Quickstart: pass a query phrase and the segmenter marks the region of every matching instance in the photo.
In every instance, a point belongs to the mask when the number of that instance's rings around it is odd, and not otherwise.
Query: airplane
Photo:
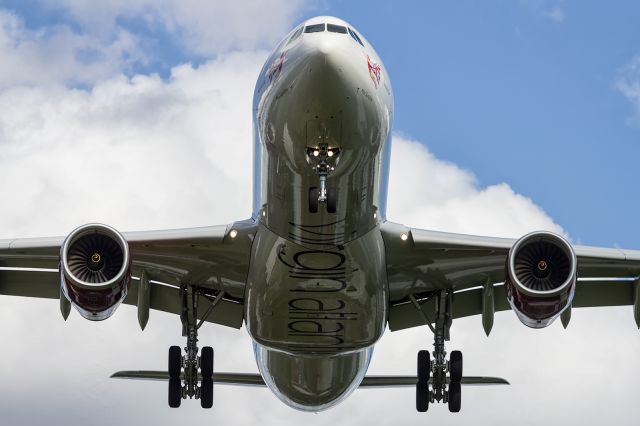
[[[266,386],[283,402],[294,409],[318,412],[335,406],[359,387],[415,386],[417,411],[425,412],[432,403],[446,403],[451,413],[461,410],[461,385],[508,385],[503,378],[464,375],[461,351],[445,351],[453,319],[478,315],[488,336],[493,326],[495,312],[511,310],[526,327],[545,328],[559,318],[566,327],[573,307],[633,306],[636,323],[640,326],[640,251],[572,245],[565,237],[546,231],[532,232],[516,240],[430,231],[387,221],[386,210],[394,95],[386,69],[372,46],[352,25],[336,17],[318,16],[299,24],[280,42],[263,66],[256,84],[253,101],[254,150],[253,207],[250,218],[223,225],[198,228],[121,233],[107,224],[85,223],[63,237],[0,240],[0,288],[5,295],[58,299],[63,318],[68,318],[72,306],[85,319],[97,322],[111,317],[122,303],[136,306],[140,328],[145,329],[151,309],[179,315],[186,347],[170,346],[167,371],[120,371],[114,378],[160,380],[168,383],[168,405],[177,409],[186,398],[199,399],[203,409],[213,407],[213,383]],[[388,327],[392,331],[425,326],[433,333],[434,351],[418,351],[416,376],[366,376],[375,345]],[[213,347],[198,348],[198,329],[206,322],[237,328],[245,326],[252,339],[259,374],[215,372]]]

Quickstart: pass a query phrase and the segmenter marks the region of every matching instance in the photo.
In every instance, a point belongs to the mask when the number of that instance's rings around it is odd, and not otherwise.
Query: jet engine
[[[96,321],[105,319],[111,316],[122,301],[126,297],[131,277],[131,261],[128,244],[124,237],[114,229],[106,225],[100,224],[87,224],[76,229],[67,237],[61,247],[61,286],[65,296],[84,318]]]
[[[549,325],[567,308],[571,305],[575,292],[577,277],[577,260],[573,249],[569,242],[560,236],[549,232],[535,232],[527,235],[518,240],[511,248],[507,258],[506,271],[506,292],[508,300],[512,308],[522,323],[533,328],[542,328]]]

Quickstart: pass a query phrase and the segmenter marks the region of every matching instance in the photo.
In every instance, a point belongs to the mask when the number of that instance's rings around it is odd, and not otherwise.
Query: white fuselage
[[[372,47],[344,21],[329,17],[318,17],[306,22],[286,36],[267,61],[258,79],[253,102],[255,144],[254,181],[254,215],[260,225],[254,241],[246,295],[245,318],[248,330],[255,342],[256,358],[265,382],[283,401],[294,408],[317,411],[333,405],[348,395],[362,380],[370,359],[373,345],[383,333],[387,319],[388,296],[383,243],[378,224],[385,216],[390,144],[389,140],[393,111],[393,97],[386,70]]]

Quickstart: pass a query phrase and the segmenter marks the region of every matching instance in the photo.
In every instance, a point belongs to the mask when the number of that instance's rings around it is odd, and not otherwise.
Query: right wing
[[[224,296],[207,318],[208,321],[240,329],[243,319],[243,300],[252,242],[256,227],[255,222],[250,219],[228,225],[183,229],[122,233],[128,243],[132,260],[132,270],[133,280],[123,304],[138,305],[138,291],[143,273],[149,278],[150,287],[149,298],[150,308],[176,314],[182,314],[181,285],[188,284],[213,291],[224,292]],[[65,237],[0,240],[0,294],[14,296],[33,297],[57,299],[61,297],[60,286],[60,250]],[[199,318],[203,317],[208,305],[203,304],[198,308]],[[235,237],[229,235],[233,229]]]
[[[424,325],[424,320],[410,300],[410,296],[422,301],[426,311],[433,311],[431,295],[438,290],[451,289],[454,293],[453,318],[483,314],[484,283],[491,283],[496,312],[510,309],[504,286],[506,259],[510,249],[517,240],[467,235],[416,229],[386,221],[381,227],[386,249],[390,299],[389,325],[391,330],[395,330]],[[636,305],[640,308],[640,292],[636,291],[640,277],[640,251],[582,246],[573,246],[577,259],[578,282],[572,307]]]

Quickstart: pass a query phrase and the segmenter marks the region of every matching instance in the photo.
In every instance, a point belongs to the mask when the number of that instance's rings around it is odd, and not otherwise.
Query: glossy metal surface
[[[385,221],[393,98],[386,69],[366,39],[362,46],[349,34],[323,32],[303,33],[300,27],[287,36],[267,61],[259,77],[254,96],[254,204],[253,219],[220,226],[123,234],[131,249],[134,276],[142,277],[149,289],[134,283],[123,303],[140,304],[142,323],[146,323],[149,309],[182,314],[179,286],[185,284],[224,291],[227,295],[206,320],[238,328],[244,319],[257,346],[256,357],[266,383],[283,401],[298,409],[319,410],[341,401],[365,375],[371,347],[381,335],[387,320],[391,330],[424,325],[424,318],[406,298],[410,295],[420,298],[422,310],[434,311],[434,300],[427,297],[436,289],[453,289],[452,319],[482,313],[483,284],[505,281],[505,259],[515,240],[426,231]],[[593,279],[579,282],[573,307],[635,305],[639,313],[640,297],[637,291],[640,272],[640,251],[576,246],[579,276]],[[64,238],[0,240],[0,286],[4,295],[58,298],[60,294],[59,254]],[[319,186],[319,177],[304,156],[320,142],[341,150],[325,183],[338,191],[336,211],[331,214],[323,203],[317,213],[309,212],[309,188]],[[505,286],[495,286],[493,312],[509,309]],[[330,23],[348,26],[336,18],[319,17],[302,24]],[[206,306],[199,306],[198,318],[205,316]]]
[[[343,239],[325,240],[328,244],[340,244],[358,237],[371,230],[384,215],[384,208],[387,179],[389,147],[385,145],[391,130],[393,99],[387,73],[375,51],[366,43],[364,49],[347,34],[322,32],[303,34],[290,43],[285,39],[267,61],[258,80],[254,96],[254,134],[255,138],[254,183],[254,215],[274,232],[284,237],[297,239],[301,244],[312,245],[312,241],[298,225],[312,226],[323,225],[328,232],[339,233]],[[308,188],[319,186],[318,174],[309,166],[306,155],[307,150],[323,142],[341,150],[339,162],[327,180],[327,187],[338,189],[337,214],[329,214],[322,205],[318,213],[312,214],[308,211]],[[347,25],[336,18],[318,17],[306,23],[331,21],[341,25]],[[375,64],[379,69],[380,80],[372,77],[368,64]]]
[[[332,247],[318,247],[310,249],[283,238],[262,225],[257,232],[252,251],[252,258],[263,260],[251,264],[245,300],[245,319],[248,332],[255,341],[262,346],[293,354],[307,355],[314,354],[332,354],[358,351],[372,345],[382,336],[386,322],[388,301],[386,277],[384,266],[384,249],[378,228],[349,243]]]
[[[371,347],[382,335],[386,324],[388,300],[383,241],[378,226],[385,214],[393,98],[387,73],[378,56],[367,42],[362,46],[347,33],[321,32],[299,34],[298,27],[288,35],[266,62],[258,80],[254,96],[254,217],[261,223],[252,246],[252,259],[261,259],[251,263],[245,297],[245,320],[249,332],[256,343],[256,359],[266,383],[279,398],[294,408],[317,411],[337,403],[357,387],[367,369]],[[322,202],[317,212],[310,208],[310,189],[322,187],[318,171],[309,157],[322,145],[340,154],[331,160],[326,187],[338,191],[335,214]],[[302,25],[311,25],[326,22],[344,26],[349,24],[335,18],[317,17]]]
[[[266,348],[258,344],[254,344],[254,350],[259,370],[266,384],[281,401],[293,408],[304,411],[311,411],[315,412],[325,410],[334,406],[345,399],[358,387],[365,376],[374,347],[362,349],[356,352],[335,355],[297,356]]]

